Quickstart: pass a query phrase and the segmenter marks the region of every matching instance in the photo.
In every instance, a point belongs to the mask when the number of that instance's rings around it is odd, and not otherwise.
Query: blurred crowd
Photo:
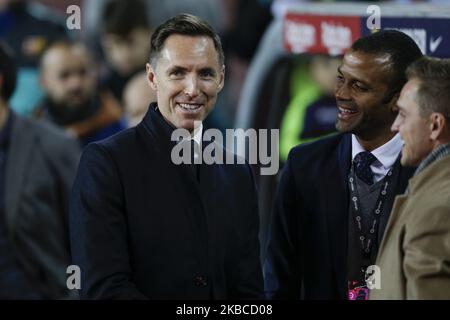
[[[91,1],[42,1],[2,0],[0,6],[0,36],[14,51],[19,69],[17,88],[10,102],[13,110],[22,115],[43,117],[63,126],[70,132],[83,139],[83,143],[89,142],[91,133],[116,123],[105,133],[113,133],[138,121],[145,113],[149,103],[155,99],[155,95],[140,77],[143,78],[149,50],[149,40],[153,29],[163,21],[181,12],[193,13],[209,22],[221,36],[226,53],[228,88],[218,103],[219,107],[210,117],[210,125],[223,129],[232,127],[239,97],[239,92],[245,78],[245,74],[262,34],[271,20],[270,1],[204,0],[180,1],[176,0],[164,1],[153,0],[109,1],[105,0]],[[65,25],[68,15],[65,11],[68,6],[75,4],[81,8],[81,29],[68,30]],[[65,105],[68,100],[80,106]],[[73,100],[73,96],[78,96],[78,101]]]

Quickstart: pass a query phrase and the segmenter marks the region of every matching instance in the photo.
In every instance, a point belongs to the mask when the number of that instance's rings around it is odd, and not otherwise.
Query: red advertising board
[[[284,27],[284,43],[288,51],[294,53],[323,53],[333,55],[342,55],[346,49],[350,47],[353,42],[361,36],[361,18],[357,16],[345,16],[313,15],[293,13],[289,13],[285,16]]]

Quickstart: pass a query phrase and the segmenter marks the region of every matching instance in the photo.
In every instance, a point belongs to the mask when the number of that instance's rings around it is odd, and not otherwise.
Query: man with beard
[[[267,259],[265,265],[266,294],[269,298],[282,299],[368,299],[368,290],[365,279],[367,267],[375,263],[378,246],[384,231],[395,195],[403,192],[413,171],[400,166],[400,154],[403,144],[398,134],[391,132],[390,128],[397,114],[396,102],[400,91],[406,80],[404,73],[408,65],[422,55],[414,41],[403,33],[396,31],[380,31],[356,41],[346,53],[338,70],[335,92],[338,110],[336,128],[340,133],[303,146],[298,146],[291,150],[280,183],[275,202]]]
[[[84,46],[78,43],[58,42],[51,46],[44,54],[41,62],[40,79],[41,84],[46,94],[46,98],[36,112],[37,117],[46,119],[62,127],[79,139],[83,145],[108,137],[124,128],[120,121],[121,115],[121,109],[116,99],[108,91],[101,91],[97,95],[97,77],[94,62],[90,54]]]

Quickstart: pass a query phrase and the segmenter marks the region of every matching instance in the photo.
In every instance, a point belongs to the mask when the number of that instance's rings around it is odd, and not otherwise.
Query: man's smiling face
[[[157,93],[158,108],[165,119],[177,128],[182,128],[192,131],[194,127],[194,121],[203,121],[214,107],[218,92],[222,89],[224,81],[224,67],[219,62],[219,58],[212,39],[206,36],[188,36],[175,34],[168,37],[154,65],[147,64],[147,77],[152,87]]]
[[[338,73],[335,91],[335,95],[339,111],[336,126],[337,130],[341,132],[349,132],[357,135],[374,136],[379,131],[390,127],[394,119],[396,114],[393,110],[395,103],[394,99],[387,99],[390,101],[385,101],[393,88],[389,88],[390,79],[393,75],[391,59],[389,54],[371,54],[350,50],[344,56],[342,64],[338,69]]]

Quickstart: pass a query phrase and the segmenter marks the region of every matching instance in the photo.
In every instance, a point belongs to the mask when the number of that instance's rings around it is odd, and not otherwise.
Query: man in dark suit
[[[66,270],[70,262],[70,249],[68,227],[69,196],[78,163],[80,152],[78,143],[51,125],[20,117],[9,108],[8,102],[15,88],[16,72],[12,56],[0,42],[0,299],[51,299],[76,298],[73,292],[69,291],[66,285]]]
[[[345,54],[338,71],[335,93],[338,110],[336,125],[339,134],[291,150],[280,183],[275,202],[267,258],[264,266],[266,295],[270,298],[281,299],[368,299],[366,273],[368,266],[373,265],[395,195],[402,193],[413,170],[400,166],[399,155],[403,144],[399,136],[389,130],[397,113],[396,102],[400,91],[406,80],[404,72],[408,65],[422,55],[413,40],[403,33],[396,31],[380,31],[356,41]]]
[[[259,298],[263,296],[263,283],[259,255],[257,198],[252,171],[248,165],[225,165],[216,163],[211,165],[174,164],[171,154],[177,143],[170,138],[175,129],[187,129],[196,143],[201,144],[202,126],[197,123],[204,120],[213,107],[218,93],[222,88],[224,79],[224,60],[220,40],[207,23],[191,15],[182,14],[167,21],[157,28],[151,38],[150,64],[147,64],[147,77],[151,86],[157,92],[157,103],[151,105],[142,122],[138,125],[101,142],[90,144],[84,151],[72,193],[70,219],[73,262],[81,267],[81,297],[99,299],[220,299]]]

